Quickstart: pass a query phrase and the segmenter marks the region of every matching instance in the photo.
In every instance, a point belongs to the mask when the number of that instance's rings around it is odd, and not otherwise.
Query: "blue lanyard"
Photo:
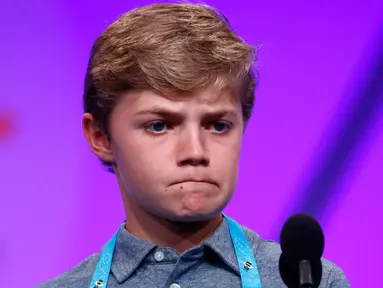
[[[224,216],[227,221],[232,241],[235,251],[240,271],[242,288],[262,288],[259,272],[256,263],[254,255],[241,226],[234,220],[225,214]],[[91,282],[89,288],[100,288],[98,287],[106,288],[110,272],[117,236],[117,231],[114,236],[107,242],[102,251]]]

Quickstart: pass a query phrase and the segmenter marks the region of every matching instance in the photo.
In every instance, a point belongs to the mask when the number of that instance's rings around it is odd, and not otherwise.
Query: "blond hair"
[[[85,81],[85,89],[83,98],[85,112],[91,113],[100,129],[108,135],[108,123],[109,117],[119,98],[122,93],[134,89],[153,89],[164,95],[174,95],[209,88],[235,88],[241,99],[244,124],[250,119],[254,101],[254,89],[257,81],[255,68],[256,48],[248,44],[235,33],[225,17],[217,10],[207,5],[184,3],[181,4],[155,4],[135,9],[124,14],[107,28],[97,39],[92,48]],[[110,162],[104,164],[110,167]]]

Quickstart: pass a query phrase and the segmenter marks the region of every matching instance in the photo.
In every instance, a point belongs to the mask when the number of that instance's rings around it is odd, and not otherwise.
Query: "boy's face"
[[[240,100],[227,91],[210,90],[177,97],[177,99],[169,99],[147,90],[127,93],[113,111],[110,121],[111,151],[116,163],[116,172],[121,187],[131,205],[162,218],[174,221],[200,221],[209,219],[220,213],[231,199],[236,186],[240,151],[244,126]]]

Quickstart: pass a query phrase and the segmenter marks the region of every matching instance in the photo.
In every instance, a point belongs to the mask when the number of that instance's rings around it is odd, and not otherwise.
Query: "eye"
[[[151,133],[156,134],[161,134],[166,130],[167,126],[163,121],[155,121],[148,123],[143,127]]]
[[[232,126],[231,123],[224,121],[219,121],[212,123],[211,126],[215,133],[222,134],[230,130],[231,126]]]

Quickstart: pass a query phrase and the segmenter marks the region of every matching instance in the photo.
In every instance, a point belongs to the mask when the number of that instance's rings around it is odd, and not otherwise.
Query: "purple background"
[[[326,256],[342,267],[353,287],[376,287],[375,276],[381,273],[382,244],[383,195],[383,0],[271,1],[216,1],[205,2],[216,7],[227,16],[238,33],[248,42],[261,45],[259,66],[260,82],[255,110],[244,140],[238,189],[226,212],[266,238],[278,239],[278,232],[286,217],[297,210],[311,213],[322,223],[326,236]],[[91,45],[104,28],[125,11],[154,1],[101,1],[9,1],[0,1],[0,113],[11,112],[15,132],[4,138],[0,138],[0,278],[3,287],[30,287],[64,272],[100,249],[124,219],[122,204],[114,177],[103,170],[88,148],[81,129],[83,79]]]

